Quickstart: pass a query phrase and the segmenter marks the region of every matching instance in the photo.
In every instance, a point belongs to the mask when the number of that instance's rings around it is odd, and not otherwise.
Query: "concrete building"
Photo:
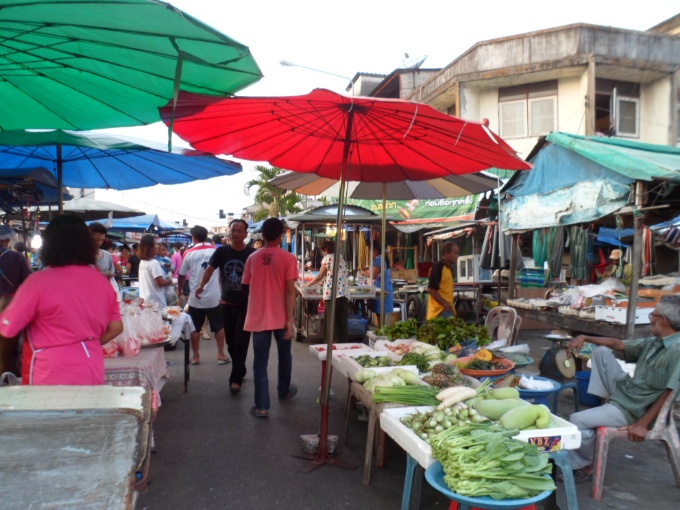
[[[407,98],[417,93],[419,89],[433,77],[439,73],[442,69],[425,69],[415,66],[408,68],[398,68],[388,75],[365,73],[357,73],[350,84],[347,88],[348,92],[354,91],[354,95],[359,96],[390,98]],[[417,96],[413,99],[418,100]]]
[[[526,156],[540,136],[556,131],[587,135],[603,134],[608,136],[625,137],[648,143],[680,145],[680,14],[646,31],[637,31],[584,24],[575,24],[481,42],[476,44],[421,86],[415,88],[407,98],[429,104],[441,111],[464,118],[481,121],[487,119],[492,130],[500,134],[522,156]]]

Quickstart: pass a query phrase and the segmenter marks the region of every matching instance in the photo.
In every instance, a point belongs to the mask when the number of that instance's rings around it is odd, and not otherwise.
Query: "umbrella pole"
[[[380,315],[380,327],[385,326],[385,310],[384,308],[385,300],[386,260],[385,262],[386,236],[386,190],[387,184],[385,181],[382,185],[382,207],[381,238],[381,270],[380,274],[381,278],[380,299],[380,306],[381,310]]]
[[[327,311],[327,320],[325,329],[327,338],[326,347],[327,358],[326,363],[330,361],[330,356],[335,338],[335,329],[338,275],[342,241],[342,227],[345,196],[345,176],[348,172],[349,156],[349,144],[345,144],[341,172],[339,202],[336,223],[335,250],[333,260],[330,310]],[[321,402],[321,419],[319,437],[319,446],[316,454],[312,460],[312,464],[306,472],[310,472],[323,465],[328,464],[347,469],[353,469],[357,467],[333,458],[329,455],[327,446],[328,432],[330,386],[332,375],[332,366],[325,371],[323,383]],[[353,123],[353,116],[351,113],[348,118],[347,133],[346,140],[350,139]]]
[[[63,180],[63,165],[62,146],[58,144],[56,147],[57,163],[58,199],[58,212],[60,216],[64,213]]]

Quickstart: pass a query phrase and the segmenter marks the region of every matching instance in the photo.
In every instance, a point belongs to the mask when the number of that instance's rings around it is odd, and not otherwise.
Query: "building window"
[[[521,138],[529,136],[533,137],[547,134],[556,129],[557,117],[557,80],[548,81],[499,89],[499,101],[500,133],[503,138]]]
[[[639,137],[640,112],[640,88],[638,83],[617,81],[604,79],[596,79],[595,126],[596,131],[610,136],[631,137]]]

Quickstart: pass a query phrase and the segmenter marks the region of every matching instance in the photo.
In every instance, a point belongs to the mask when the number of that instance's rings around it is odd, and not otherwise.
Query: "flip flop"
[[[200,360],[196,360],[192,358],[190,362],[191,365],[198,365],[200,364]]]
[[[241,386],[235,383],[233,383],[230,385],[229,392],[235,395],[241,392]]]
[[[231,360],[229,359],[218,359],[217,361],[218,365],[225,365],[231,363]]]
[[[593,480],[593,474],[591,473],[589,474],[582,469],[573,470],[573,476],[575,485],[576,484],[592,482]],[[557,482],[564,483],[564,478],[561,472],[560,474],[557,475],[556,480]]]
[[[268,411],[264,410],[257,409],[257,407],[253,405],[250,409],[250,414],[258,418],[268,418]]]

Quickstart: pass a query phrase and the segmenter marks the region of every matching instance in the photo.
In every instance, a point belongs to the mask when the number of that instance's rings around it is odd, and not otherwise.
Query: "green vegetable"
[[[396,373],[399,377],[405,381],[407,385],[416,385],[421,384],[418,375],[413,372],[405,369],[397,368],[392,371],[392,373]]]
[[[399,366],[415,365],[421,373],[429,371],[431,361],[434,361],[432,355],[423,354],[419,354],[414,352],[406,353],[398,363]]]
[[[535,426],[539,429],[547,428],[550,422],[550,411],[545,405],[524,405],[510,410],[501,417],[499,421],[500,425],[508,429],[526,429],[531,426]]]
[[[373,378],[377,375],[375,371],[370,369],[365,369],[359,371],[355,373],[354,378],[354,380],[360,383],[363,383]]]
[[[375,330],[375,334],[379,336],[387,336],[390,340],[401,339],[407,339],[415,337],[418,327],[417,321],[412,318],[405,321],[398,321],[391,325],[386,325],[383,327]]]
[[[478,403],[475,408],[481,415],[492,420],[498,420],[507,412],[516,407],[523,406],[527,406],[520,399],[510,399],[498,400],[490,399],[488,400],[484,400]]]
[[[547,476],[551,471],[551,467],[548,463],[548,455],[541,453],[535,445],[512,439],[518,430],[506,430],[496,425],[468,423],[450,428],[436,435],[431,441],[433,454],[442,464],[445,474],[444,479],[451,490],[459,494],[472,497],[487,496],[497,500],[508,499],[520,499],[532,497],[545,490],[555,490],[554,482]]]
[[[442,351],[448,351],[450,347],[472,340],[477,342],[477,345],[482,346],[490,342],[491,338],[485,325],[468,324],[463,320],[457,317],[449,318],[441,317],[437,317],[426,322],[419,328],[416,335],[418,340],[427,343],[434,345],[438,345]]]
[[[420,385],[414,385],[412,386],[384,387],[375,388],[373,399],[374,402],[383,403],[399,403],[416,406],[435,406],[439,403],[436,398],[436,394],[440,391],[436,388],[428,386]]]
[[[519,399],[520,395],[519,391],[515,388],[497,388],[490,391],[489,395],[491,398],[500,400],[507,399]]]

